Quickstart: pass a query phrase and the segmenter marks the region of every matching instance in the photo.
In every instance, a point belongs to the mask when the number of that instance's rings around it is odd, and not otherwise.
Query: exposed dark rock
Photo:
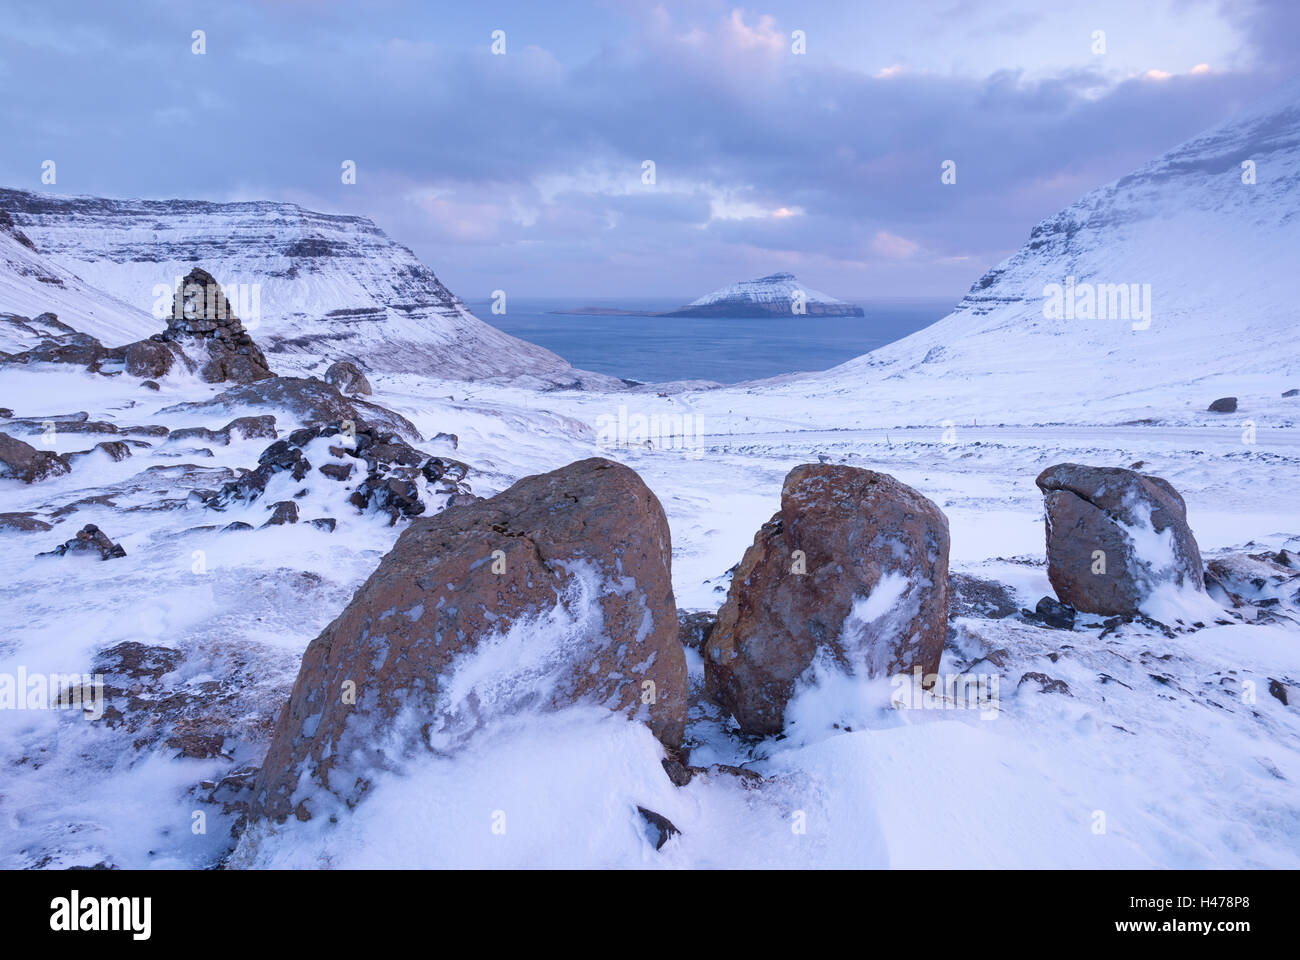
[[[328,463],[323,465],[319,468],[321,473],[331,479],[338,481],[347,481],[351,476],[353,469],[353,463]]]
[[[1069,687],[1064,681],[1048,676],[1040,672],[1028,672],[1023,674],[1018,683],[1017,688],[1028,682],[1038,685],[1040,693],[1059,693],[1070,695]]]
[[[987,619],[1002,619],[1016,614],[1020,608],[1013,594],[1007,586],[998,582],[960,573],[952,573],[949,578],[950,587],[949,596],[950,619],[957,617],[975,617]]]
[[[1232,413],[1236,411],[1238,402],[1236,397],[1225,397],[1217,399],[1210,404],[1208,408],[1209,412],[1226,413]]]
[[[53,525],[39,519],[31,512],[9,512],[0,514],[0,531],[11,531],[40,532],[51,530]]]
[[[637,810],[645,822],[649,830],[648,838],[654,843],[656,850],[660,850],[670,838],[681,832],[666,818],[659,814],[644,807],[638,805]]]
[[[353,394],[372,395],[372,390],[370,384],[358,366],[350,361],[342,360],[334,363],[328,368],[324,376],[325,381],[339,390],[342,394]]]
[[[328,517],[316,518],[307,521],[308,524],[321,530],[332,533],[336,528],[336,519]]]
[[[28,484],[38,482],[70,473],[71,467],[65,458],[51,451],[40,451],[23,441],[0,431],[0,477],[12,477]]]
[[[77,459],[91,455],[98,451],[103,453],[113,461],[119,462],[132,456],[131,447],[124,441],[104,441],[95,445],[91,450],[74,452],[64,456],[71,463],[75,463]]]
[[[187,357],[193,353],[200,378],[209,383],[230,381],[245,384],[273,377],[265,357],[234,312],[216,279],[196,266],[180,283],[173,298],[173,307],[166,330],[156,338],[160,344],[176,344]],[[160,376],[151,366],[143,375]],[[161,354],[154,354],[154,360],[160,359]]]
[[[1295,397],[1300,395],[1300,388],[1294,388],[1283,392],[1282,397],[1287,398]]]
[[[279,501],[273,505],[272,515],[263,526],[294,524],[298,522],[299,516],[297,504],[290,500],[288,501]]]
[[[1076,611],[1068,605],[1059,602],[1053,598],[1045,596],[1039,600],[1031,615],[1027,610],[1028,617],[1053,628],[1068,630],[1073,630],[1076,615]]]
[[[717,623],[718,617],[717,613],[708,611],[688,613],[679,609],[678,613],[679,629],[679,641],[683,647],[694,649],[702,653],[710,635]]]
[[[171,370],[181,352],[180,348],[159,340],[144,340],[127,345],[124,354],[126,373],[151,380],[165,375]]]
[[[76,536],[48,552],[37,554],[38,557],[61,556],[68,554],[98,554],[101,560],[125,557],[127,552],[119,545],[113,543],[95,524],[87,524]]]

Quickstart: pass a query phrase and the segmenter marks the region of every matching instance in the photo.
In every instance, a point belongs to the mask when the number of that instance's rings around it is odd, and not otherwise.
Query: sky
[[[458,295],[472,302],[503,288],[514,297],[690,299],[734,281],[787,270],[811,287],[842,298],[959,297],[985,271],[1018,248],[1038,221],[1193,135],[1243,110],[1300,71],[1300,4],[1287,0],[1049,0],[862,2],[601,2],[433,3],[414,0],[223,0],[219,4],[163,0],[4,0],[0,31],[0,186],[96,196],[290,201],[316,210],[365,215],[414,252]],[[56,184],[42,184],[42,163],[56,161]]]

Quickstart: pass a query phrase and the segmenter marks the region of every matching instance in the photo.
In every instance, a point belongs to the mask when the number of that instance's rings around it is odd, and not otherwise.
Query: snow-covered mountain
[[[732,317],[742,318],[768,315],[863,316],[861,308],[807,287],[799,282],[792,273],[777,273],[765,277],[731,284],[695,300],[683,307],[665,314],[669,316]]]
[[[158,325],[147,313],[87,284],[74,273],[40,254],[29,238],[0,207],[0,312],[33,318],[43,313],[54,313],[74,328],[108,342],[116,344],[132,341],[156,332]],[[34,342],[8,344],[0,347],[16,352],[33,346]]]
[[[243,293],[243,319],[255,302],[261,313],[253,335],[279,366],[307,365],[322,360],[351,359],[374,371],[419,371],[446,378],[536,377],[548,383],[601,382],[610,379],[579,373],[553,353],[510,336],[478,320],[408,249],[396,243],[368,218],[317,213],[292,204],[264,202],[217,203],[183,200],[123,200],[49,195],[0,188],[0,205],[53,272],[68,274],[139,311],[130,339],[156,332],[160,323],[152,317],[162,287],[170,289],[196,264],[213,273],[226,289]],[[0,300],[0,312],[90,312],[24,295]],[[7,296],[12,279],[0,279],[0,295]]]
[[[1199,411],[1219,395],[1258,393],[1260,403],[1276,402],[1279,392],[1300,383],[1300,86],[1292,86],[1281,96],[1188,141],[1124,177],[1089,192],[1068,208],[1036,225],[1022,249],[983,275],[949,316],[922,331],[824,373],[798,379],[799,394],[869,390],[887,400],[886,422],[923,423],[971,416],[1010,422],[1078,421],[1154,407],[1147,416]]]

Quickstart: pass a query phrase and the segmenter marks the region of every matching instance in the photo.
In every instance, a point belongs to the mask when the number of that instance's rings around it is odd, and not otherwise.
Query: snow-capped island
[[[829,317],[863,317],[863,310],[859,307],[806,287],[792,273],[778,273],[763,277],[728,285],[663,315],[683,317],[725,317],[748,318],[772,315],[805,315]]]

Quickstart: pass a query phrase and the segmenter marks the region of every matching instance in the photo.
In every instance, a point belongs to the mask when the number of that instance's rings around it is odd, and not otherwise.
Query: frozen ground
[[[340,825],[312,824],[258,849],[253,865],[870,866],[1300,866],[1300,712],[1267,693],[1271,681],[1300,681],[1300,628],[1286,617],[1261,625],[1225,615],[1227,623],[1167,636],[1156,627],[1049,629],[1016,619],[957,618],[941,670],[998,677],[997,710],[891,710],[888,690],[861,689],[849,713],[810,709],[797,737],[751,742],[735,737],[708,707],[696,706],[689,734],[693,764],[738,763],[768,778],[755,782],[719,772],[674,789],[659,766],[660,749],[640,727],[582,710],[493,726],[461,758],[428,761],[382,781],[356,817]],[[63,711],[0,710],[0,864],[11,867],[107,863],[129,866],[212,866],[230,851],[233,818],[201,783],[255,764],[306,643],[339,612],[399,532],[314,493],[304,517],[326,512],[340,521],[333,535],[301,525],[236,534],[193,528],[266,516],[262,504],[212,517],[197,507],[156,508],[208,482],[192,471],[252,465],[267,441],[179,444],[156,441],[122,463],[81,461],[71,475],[28,487],[6,481],[2,506],[50,517],[69,504],[110,491],[116,504],[82,503],[49,533],[0,533],[1,673],[87,672],[97,652],[126,639],[177,648],[186,658],[159,682],[169,695],[220,680],[229,736],[216,758],[186,758],[148,723],[131,737]],[[641,473],[664,504],[673,532],[674,585],[681,610],[713,610],[723,599],[729,570],[776,504],[786,470],[819,457],[890,472],[938,502],[951,523],[953,570],[1004,583],[1023,607],[1050,593],[1044,567],[1041,497],[1032,480],[1045,465],[1065,460],[1126,466],[1139,460],[1180,489],[1203,552],[1275,549],[1300,534],[1294,490],[1300,447],[1290,425],[1261,426],[1250,445],[1237,426],[1036,426],[798,430],[799,414],[782,398],[781,430],[759,416],[738,417],[685,450],[598,446],[599,417],[623,403],[634,412],[680,402],[761,412],[764,402],[743,390],[673,398],[642,394],[527,393],[402,376],[377,377],[376,399],[411,418],[424,434],[455,432],[476,493],[491,494],[519,477],[597,453],[622,459]],[[0,371],[0,395],[14,398],[18,417],[83,410],[116,424],[223,425],[158,411],[215,388],[177,380],[153,394],[132,381],[50,367]],[[129,553],[119,560],[33,559],[91,521]],[[639,804],[665,815],[682,831],[656,854],[634,809]],[[58,433],[55,450],[84,449],[102,437]],[[1044,693],[1027,672],[1064,682],[1069,693]],[[296,424],[279,410],[281,433]]]
[[[673,582],[680,610],[715,610],[756,528],[776,511],[782,478],[793,465],[822,458],[886,471],[935,501],[950,519],[953,572],[1004,587],[1014,609],[1049,594],[1037,473],[1058,461],[1140,468],[1168,479],[1182,494],[1205,560],[1300,548],[1300,396],[1300,303],[1295,289],[1299,94],[1194,139],[1041,223],[1022,251],[988,273],[945,321],[827,372],[710,390],[679,382],[611,392],[542,389],[428,379],[391,350],[372,378],[376,401],[409,417],[425,437],[454,432],[475,494],[494,494],[518,478],[602,452],[636,468],[663,503],[673,533]],[[1300,611],[1295,582],[1244,575],[1251,602],[1236,610],[1186,600],[1159,622],[1107,626],[1084,614],[1070,632],[974,609],[954,618],[939,673],[982,675],[997,696],[970,709],[893,709],[888,685],[813,684],[800,691],[785,738],[748,741],[698,698],[687,729],[692,765],[744,767],[750,776],[715,769],[676,789],[660,767],[661,750],[643,728],[584,709],[490,723],[466,751],[383,776],[350,818],[314,821],[242,843],[233,863],[250,866],[820,866],[1300,867]],[[219,485],[222,470],[252,466],[268,441],[174,442],[140,432],[131,459],[80,458],[70,475],[29,486],[0,478],[0,513],[28,512],[56,526],[45,532],[0,531],[0,678],[89,672],[103,650],[131,640],[154,648],[142,666],[106,664],[122,713],[94,723],[70,711],[0,708],[0,867],[214,867],[231,855],[239,789],[256,768],[307,643],[340,612],[400,531],[349,509],[330,485],[309,484],[303,517],[334,516],[334,534],[301,525],[223,534],[230,520],[260,524],[268,503],[294,493],[285,482],[258,504],[218,515],[186,502],[190,490]],[[80,410],[117,426],[220,427],[235,416],[276,413],[280,435],[298,426],[291,412],[260,407],[208,416],[162,412],[217,389],[176,375],[152,393],[130,376],[101,377],[65,366],[0,364],[0,404],[35,420]],[[0,311],[37,312],[45,273],[89,268],[123,297],[100,299],[77,276],[58,274],[60,319],[104,334],[147,320],[139,284],[122,280],[89,240],[34,220],[37,239],[72,238],[56,270],[13,237],[0,237]],[[1045,284],[1149,286],[1137,316],[1048,317]],[[89,522],[127,549],[119,560],[35,559]],[[636,806],[658,811],[681,830],[656,853]],[[277,373],[323,372],[325,362],[306,353],[272,355]],[[57,431],[52,447],[68,453],[121,437]],[[352,306],[313,286],[307,301],[313,317]],[[500,372],[505,355],[459,357],[486,374]],[[1238,413],[1209,414],[1210,400],[1238,396]],[[1257,162],[1258,182],[1242,182],[1241,158]],[[703,679],[699,655],[687,650],[695,687]]]

